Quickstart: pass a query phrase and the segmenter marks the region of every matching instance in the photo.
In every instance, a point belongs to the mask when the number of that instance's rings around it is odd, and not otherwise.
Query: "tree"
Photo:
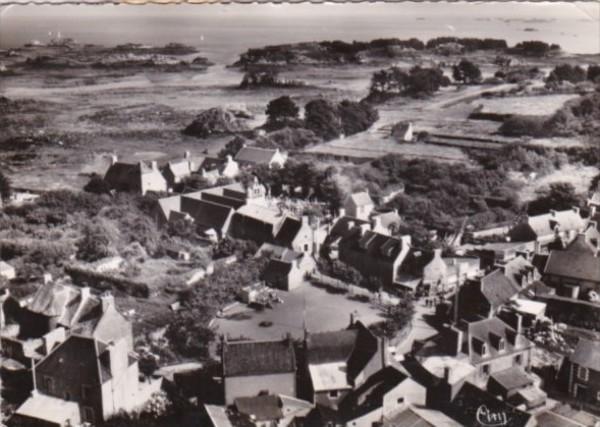
[[[381,309],[381,314],[384,319],[382,322],[373,325],[372,329],[375,334],[384,336],[389,339],[393,339],[399,331],[411,323],[415,311],[413,298],[409,295],[403,295],[400,299],[399,303],[395,305],[391,304],[386,305]]]
[[[378,120],[379,116],[378,111],[369,104],[365,102],[353,102],[348,100],[344,100],[339,104],[338,109],[343,129],[345,135],[352,135],[366,130]]]
[[[171,344],[179,354],[188,357],[201,358],[205,359],[209,357],[209,346],[215,337],[215,331],[208,326],[212,315],[213,311],[210,307],[196,306],[194,308],[178,311],[174,318],[167,327],[166,336],[169,340]]]
[[[590,65],[587,70],[587,79],[594,82],[600,82],[600,65]]]
[[[87,224],[83,230],[83,236],[78,243],[77,258],[89,262],[93,262],[110,255],[111,253],[109,247],[110,241],[106,234],[106,231],[100,225],[92,224]]]
[[[573,184],[566,182],[555,182],[546,187],[542,188],[536,192],[536,199],[530,202],[528,206],[528,215],[537,215],[547,213],[551,210],[566,210],[580,205],[581,201],[576,193]]]
[[[465,84],[472,84],[477,83],[481,81],[481,70],[477,65],[470,61],[466,59],[462,59],[458,64],[453,66],[453,78],[457,81],[459,81]]]
[[[336,106],[329,102],[323,99],[317,99],[307,103],[305,107],[305,127],[313,132],[325,140],[331,140],[339,137],[342,132],[342,123]]]
[[[193,173],[183,179],[180,186],[181,188],[181,192],[184,193],[201,190],[212,187],[213,185],[212,183],[197,173]]]
[[[586,71],[581,67],[577,65],[573,66],[569,64],[560,64],[562,65],[557,65],[554,69],[549,75],[546,81],[551,84],[554,83],[561,83],[565,81],[572,83],[580,83],[586,79],[587,75]]]
[[[246,144],[249,142],[246,139],[240,136],[236,136],[226,144],[224,148],[217,154],[220,159],[226,159],[228,155],[232,156],[232,157],[236,155],[239,150]]]
[[[268,117],[268,121],[274,122],[284,118],[297,118],[299,113],[299,108],[292,99],[288,95],[284,95],[269,102],[266,109],[266,113]]]
[[[0,199],[4,200],[8,200],[11,194],[11,183],[9,178],[0,171]]]

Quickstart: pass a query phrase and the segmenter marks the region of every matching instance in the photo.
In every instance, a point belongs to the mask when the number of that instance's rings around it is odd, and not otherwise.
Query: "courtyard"
[[[231,339],[241,338],[259,340],[279,339],[289,333],[295,338],[302,338],[305,325],[309,332],[319,332],[339,330],[347,327],[349,323],[351,314],[354,313],[355,318],[368,325],[381,320],[378,308],[370,303],[353,299],[346,294],[336,293],[306,283],[291,292],[277,290],[278,295],[284,302],[276,304],[271,308],[257,310],[241,303],[227,311],[222,318],[215,319],[214,325],[218,328],[217,333],[227,335]]]

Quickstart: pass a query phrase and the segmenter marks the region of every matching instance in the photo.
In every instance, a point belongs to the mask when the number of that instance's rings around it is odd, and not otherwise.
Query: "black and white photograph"
[[[142,4],[0,1],[0,427],[600,427],[600,2],[398,2]]]

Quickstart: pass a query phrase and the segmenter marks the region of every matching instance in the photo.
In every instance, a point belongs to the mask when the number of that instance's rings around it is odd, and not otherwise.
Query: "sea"
[[[107,46],[130,42],[152,45],[178,42],[198,47],[202,55],[219,64],[232,64],[245,49],[276,44],[324,40],[365,41],[377,38],[397,37],[402,39],[414,37],[424,40],[439,36],[504,38],[509,44],[535,39],[558,44],[569,53],[600,53],[600,3],[525,3],[516,2],[502,3],[423,3],[401,2],[397,3],[318,4],[224,4],[184,5],[105,5],[5,6],[0,8],[0,49],[17,47],[33,40],[45,42],[58,36],[72,38],[81,43],[103,44]]]

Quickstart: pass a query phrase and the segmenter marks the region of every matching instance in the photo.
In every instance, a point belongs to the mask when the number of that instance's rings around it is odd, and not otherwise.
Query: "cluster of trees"
[[[473,38],[462,38],[447,36],[443,37],[439,37],[428,40],[426,44],[426,48],[433,49],[446,44],[453,43],[461,45],[466,51],[485,50],[498,50],[507,48],[507,44],[505,40],[501,39],[483,38],[485,39]]]
[[[587,76],[587,71],[578,65],[574,66],[570,64],[562,64],[556,66],[550,73],[545,81],[549,84],[559,84],[565,81],[572,83],[579,83],[586,80]]]
[[[285,139],[280,136],[290,138],[294,136],[295,142],[287,141],[290,146],[301,147],[311,143],[316,143],[314,137],[308,133],[300,131],[299,127],[307,130],[323,140],[329,140],[337,138],[341,135],[350,135],[364,131],[370,127],[379,117],[377,110],[367,103],[344,100],[336,104],[323,99],[310,100],[304,107],[305,113],[304,121],[299,119],[300,107],[288,96],[282,96],[269,102],[266,109],[267,121],[264,128],[271,129],[281,129],[286,127],[295,129],[269,139],[276,144],[276,138]]]
[[[265,87],[284,87],[282,88],[299,87],[304,86],[304,82],[296,80],[286,80],[281,78],[279,73],[276,69],[270,68],[263,68],[259,69],[255,69],[246,71],[239,86],[241,89],[245,89]]]
[[[371,81],[369,99],[376,100],[382,97],[396,96],[401,95],[416,97],[430,96],[436,92],[442,87],[450,85],[450,80],[445,76],[440,68],[424,68],[416,66],[407,71],[396,66],[374,72]]]
[[[527,213],[530,215],[536,215],[548,213],[551,210],[566,210],[580,205],[582,201],[576,193],[574,186],[570,183],[566,182],[556,182],[541,188],[536,191],[536,198],[528,203],[527,208]]]
[[[532,41],[524,41],[516,44],[513,48],[508,50],[512,53],[516,53],[525,56],[531,56],[542,57],[551,54],[560,52],[561,48],[558,44],[549,44],[545,42],[541,41],[534,40]]]
[[[410,325],[415,313],[414,300],[410,295],[407,294],[402,297],[397,305],[385,305],[381,311],[381,314],[384,319],[383,321],[373,324],[370,328],[376,335],[383,336],[389,339],[393,339],[399,331]]]
[[[424,243],[428,240],[427,229],[452,231],[457,229],[466,215],[490,222],[497,222],[512,217],[520,209],[516,195],[516,190],[503,169],[490,169],[463,167],[458,168],[451,164],[445,164],[429,160],[420,159],[408,160],[396,155],[389,155],[371,162],[371,167],[379,173],[373,174],[369,177],[380,185],[404,183],[406,191],[389,202],[387,207],[396,208],[404,219],[409,232],[417,242]],[[489,206],[486,200],[491,197],[503,201],[502,206]]]
[[[507,145],[501,149],[492,153],[488,152],[483,152],[473,153],[472,156],[486,169],[490,170],[499,169],[509,171],[515,171],[525,173],[535,173],[539,175],[549,174],[560,168],[569,161],[569,157],[566,153],[557,151],[551,148],[540,146],[516,145]]]
[[[453,66],[453,76],[454,80],[461,82],[465,84],[472,84],[481,82],[482,74],[480,68],[472,62],[466,59],[462,59],[459,63]]]

